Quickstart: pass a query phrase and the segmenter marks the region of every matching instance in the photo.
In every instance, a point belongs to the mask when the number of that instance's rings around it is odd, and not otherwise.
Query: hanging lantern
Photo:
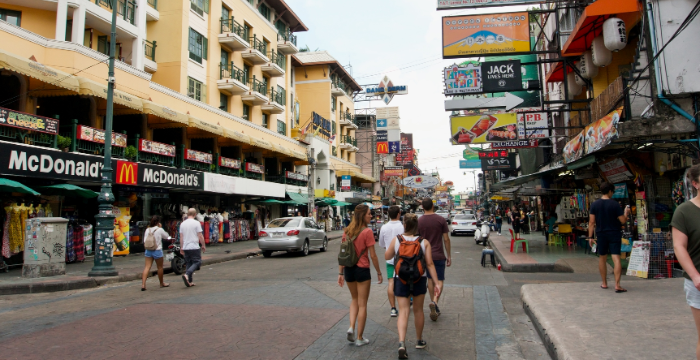
[[[575,77],[576,74],[573,72],[567,74],[568,94],[568,100],[572,100],[574,97],[579,95],[582,91],[582,86],[577,83]]]
[[[581,76],[587,79],[592,79],[598,75],[598,67],[593,62],[593,58],[592,51],[588,51],[584,52],[579,63],[579,69]]]
[[[612,55],[611,51],[606,48],[604,42],[603,36],[599,36],[594,38],[591,45],[592,59],[593,64],[599,67],[604,67],[610,64],[612,60]]]
[[[575,71],[574,74],[575,83],[580,86],[585,86],[586,84],[584,79],[579,76]],[[576,62],[574,65],[578,70],[580,74],[581,71],[580,62]]]
[[[604,45],[608,50],[616,52],[625,48],[627,42],[626,27],[624,21],[618,18],[612,17],[603,22],[603,29]]]

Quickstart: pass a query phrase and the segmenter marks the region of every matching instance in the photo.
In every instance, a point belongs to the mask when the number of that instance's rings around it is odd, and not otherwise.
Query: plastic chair
[[[528,240],[525,239],[515,240],[515,249],[514,253],[517,253],[518,249],[518,243],[521,243],[523,247],[523,250],[527,252],[525,253],[529,253],[529,245]]]
[[[483,251],[482,249],[481,263],[482,267],[485,267],[486,263],[486,255],[490,255],[490,262],[493,267],[496,267],[496,265],[494,257],[494,250],[492,249],[484,249]]]
[[[572,228],[570,224],[560,224],[558,228],[558,232],[560,237],[561,237],[562,247],[563,245],[563,240],[566,239],[567,246],[569,246],[574,245],[575,247],[574,238]]]
[[[550,233],[549,235],[548,233],[548,240],[547,244],[548,246],[552,246],[557,245],[557,236],[554,234]]]
[[[525,251],[526,251],[526,247],[529,245],[526,244],[527,240],[520,238],[516,239],[514,235],[514,233],[512,229],[509,229],[511,236],[511,243],[510,252],[512,252],[514,251],[514,247],[519,241],[522,245],[522,250]]]

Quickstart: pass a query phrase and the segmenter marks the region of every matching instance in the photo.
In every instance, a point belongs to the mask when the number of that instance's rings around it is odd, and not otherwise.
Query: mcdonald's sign
[[[377,153],[380,154],[388,154],[389,152],[389,146],[388,142],[377,142]]]
[[[121,161],[117,161],[116,178],[116,183],[124,185],[137,185],[138,175],[138,164],[133,162]]]

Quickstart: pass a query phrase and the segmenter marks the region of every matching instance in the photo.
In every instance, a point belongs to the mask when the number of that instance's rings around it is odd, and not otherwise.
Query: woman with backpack
[[[369,258],[370,257],[377,273],[378,279],[378,285],[382,283],[382,275],[377,256],[374,249],[375,241],[374,234],[368,226],[372,218],[368,205],[359,204],[356,208],[351,222],[344,232],[339,255],[339,268],[338,283],[341,288],[346,281],[352,297],[350,308],[350,327],[347,332],[347,341],[354,342],[356,346],[362,346],[368,344],[369,340],[363,337],[364,330],[367,317],[367,304],[370,292],[371,278]]]
[[[169,237],[168,233],[162,229],[160,222],[160,216],[154,215],[151,219],[148,227],[143,234],[144,242],[146,248],[145,255],[145,267],[142,276],[142,291],[146,291],[146,280],[155,259],[157,266],[157,271],[161,289],[164,287],[169,287],[169,283],[164,283],[163,278],[163,259],[162,240],[170,238]]]
[[[415,347],[421,350],[428,345],[422,338],[422,333],[424,325],[424,313],[423,307],[425,295],[427,291],[427,272],[433,279],[437,279],[437,273],[432,258],[431,249],[429,241],[417,235],[418,231],[418,217],[414,214],[406,214],[404,221],[404,234],[393,238],[385,253],[385,260],[394,259],[395,268],[394,283],[394,292],[399,304],[399,314],[397,324],[399,336],[399,347],[398,351],[400,359],[408,359],[405,343],[410,307],[410,301],[409,297],[413,297],[413,309],[417,339]],[[435,288],[435,297],[439,296],[441,289],[437,282]]]

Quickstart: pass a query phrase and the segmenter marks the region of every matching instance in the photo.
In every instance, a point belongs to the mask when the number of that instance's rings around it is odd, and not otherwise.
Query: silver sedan
[[[459,234],[473,235],[477,229],[476,223],[476,219],[474,215],[470,215],[456,214],[450,224],[451,231],[451,235],[455,236]]]
[[[263,230],[259,232],[258,246],[262,251],[264,257],[270,257],[274,251],[300,252],[304,256],[308,255],[310,249],[318,249],[326,252],[328,240],[323,230],[312,218],[298,217],[286,217],[276,219],[270,222]]]

